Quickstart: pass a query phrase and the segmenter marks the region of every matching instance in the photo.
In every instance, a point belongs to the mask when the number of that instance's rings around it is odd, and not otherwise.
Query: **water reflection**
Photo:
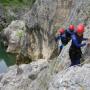
[[[8,67],[3,59],[1,60],[0,61],[0,75],[2,73],[6,73],[8,71]]]
[[[7,66],[10,66],[15,64],[16,60],[16,56],[13,54],[6,53],[6,49],[2,43],[0,41],[0,61],[3,59]]]

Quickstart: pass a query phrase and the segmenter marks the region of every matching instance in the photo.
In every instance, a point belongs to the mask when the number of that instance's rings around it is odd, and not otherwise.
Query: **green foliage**
[[[19,6],[17,7],[27,6],[31,7],[32,5],[35,1],[36,0],[0,0],[0,4],[1,4],[5,6]]]
[[[18,31],[16,35],[21,39],[21,37],[25,36],[24,35],[23,31]]]

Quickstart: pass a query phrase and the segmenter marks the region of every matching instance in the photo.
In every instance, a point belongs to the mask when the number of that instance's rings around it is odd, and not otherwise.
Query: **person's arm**
[[[56,43],[61,37],[60,35],[56,37],[55,38]]]
[[[71,30],[67,29],[67,32],[71,35],[75,33],[76,33],[75,29],[74,31],[69,31]]]
[[[75,36],[76,35],[72,35],[72,40],[76,47],[80,48],[81,47],[85,46],[86,44],[87,43],[79,44],[78,42]]]
[[[72,33],[68,28],[67,31],[69,34],[73,34]]]

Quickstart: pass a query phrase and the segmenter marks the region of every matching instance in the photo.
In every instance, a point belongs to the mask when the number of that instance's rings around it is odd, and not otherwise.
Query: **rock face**
[[[0,7],[0,31],[7,26],[7,22],[6,18],[4,14],[4,9],[1,5]]]
[[[90,64],[87,64],[81,67],[78,66],[69,68],[68,69],[61,72],[54,76],[50,84],[49,83],[50,86],[48,90],[89,90],[90,88],[90,82],[89,84],[90,77],[89,79],[90,73],[90,68],[89,70]]]
[[[41,61],[34,62],[30,64],[26,65],[22,65],[18,68],[21,68],[19,69],[19,73],[17,73],[17,68],[19,67],[15,66],[10,67],[9,72],[10,73],[6,73],[8,74],[4,76],[6,77],[2,79],[3,75],[1,77],[2,80],[1,81],[0,88],[3,90],[9,89],[10,90],[24,90],[22,89],[28,90],[29,89],[28,85],[29,86],[31,82],[35,80],[38,76],[39,73],[48,67],[48,63],[47,60],[39,60]],[[9,82],[12,80],[13,80],[13,82]],[[20,81],[19,82],[19,83],[16,82]]]
[[[3,90],[30,90],[28,89],[33,90],[60,90],[64,89],[71,90],[88,90],[90,89],[90,85],[89,81],[90,77],[90,64],[86,64],[82,66],[78,66],[70,67],[67,69],[65,69],[61,71],[58,72],[60,73],[54,73],[50,65],[52,65],[46,61],[48,60],[39,60],[39,61],[31,63],[31,64],[26,65],[22,65],[18,68],[19,67],[15,66],[10,67],[8,73],[4,74],[3,76],[3,73],[0,77],[1,77],[0,82],[0,89]],[[18,74],[17,72],[18,69]]]
[[[48,59],[55,56],[53,53],[55,52],[57,54],[55,50],[55,43],[54,39],[55,31],[56,30],[61,27],[67,27],[71,23],[75,24],[76,25],[81,22],[84,22],[82,23],[87,24],[89,20],[89,4],[87,0],[86,2],[82,0],[81,1],[77,0],[78,1],[70,0],[63,0],[65,1],[59,0],[36,0],[36,1],[29,12],[26,13],[21,15],[21,13],[18,17],[16,14],[17,18],[23,19],[22,20],[18,22],[24,22],[27,28],[27,29],[23,38],[23,44],[21,47],[20,43],[18,43],[19,44],[19,48],[17,48],[15,52],[13,50],[13,53],[16,53],[18,51],[22,48],[24,52],[22,53],[25,54],[26,54],[33,59],[39,59],[41,58]],[[12,52],[12,49],[15,49],[17,46],[17,43],[18,42],[21,42],[20,39],[15,38],[18,39],[16,40],[18,41],[13,43],[15,47],[12,48],[8,43],[8,47],[7,51],[11,52]],[[11,9],[7,9],[11,12],[14,10]],[[6,40],[11,41],[10,38],[7,38],[8,39]],[[14,35],[13,38],[17,37],[17,36]],[[6,36],[7,37],[9,35],[5,34]],[[87,13],[86,10],[86,6],[87,8]],[[13,28],[14,28],[12,24],[11,24]],[[28,11],[27,9],[25,12]],[[18,23],[14,23],[17,24],[18,26]],[[10,13],[12,15],[13,17],[12,13]],[[79,4],[77,3],[80,2]],[[11,51],[9,50],[11,49]],[[9,29],[9,26],[8,27]]]
[[[27,31],[31,32],[29,31],[32,30],[31,38],[29,39],[31,43],[32,45],[32,42],[33,40],[33,43],[34,42],[32,46],[33,46],[33,51],[34,51],[36,52],[32,55],[35,55],[38,59],[39,57],[42,58],[47,58],[47,59],[51,57],[52,56],[55,49],[55,44],[54,40],[55,30],[56,30],[61,27],[59,26],[65,21],[65,17],[69,15],[70,10],[72,6],[72,1],[71,3],[71,7],[69,7],[69,4],[70,0],[69,0],[65,2],[61,0],[37,0],[30,11],[23,16],[23,18],[25,21],[27,26],[30,30]],[[65,7],[61,9],[61,4],[64,3],[63,7]],[[34,35],[35,38],[32,39],[32,41],[31,40],[30,40]],[[63,10],[65,14],[61,14],[62,12]],[[30,49],[29,49],[30,51],[32,50]],[[61,18],[56,18],[59,17]],[[58,23],[58,27],[57,25]]]
[[[64,23],[66,16],[67,18],[72,7],[72,3],[74,3],[70,0],[63,1],[61,0],[36,0],[36,1],[32,7],[32,9],[24,15],[20,15],[22,16],[20,17],[25,23],[27,27],[27,32],[25,33],[27,33],[25,37],[24,36],[24,40],[25,44],[24,42],[23,47],[24,50],[22,51],[27,51],[23,53],[27,53],[29,57],[31,57],[33,59],[41,59],[39,58],[49,59],[50,57],[54,57],[55,55],[53,56],[54,51],[56,54],[55,47],[55,43],[54,39],[55,31],[56,30],[61,27],[59,26],[62,25]],[[16,44],[14,43],[16,46],[14,47],[17,47],[17,42]],[[8,41],[10,41],[9,39],[11,38],[8,38]],[[12,47],[10,48],[9,49],[13,49]],[[12,24],[11,24],[13,28],[14,28]],[[13,36],[14,38],[17,36]],[[60,13],[64,12],[63,13],[63,14]],[[68,4],[71,3],[70,5]],[[60,8],[63,7],[62,9]],[[17,22],[16,24],[18,24]],[[8,36],[7,34],[6,36]],[[20,48],[22,48],[21,46]],[[8,27],[9,29],[9,26]],[[9,45],[8,46],[9,48]],[[8,51],[8,48],[7,50]]]
[[[15,20],[17,21],[13,21],[8,27],[3,30],[3,33],[7,39],[8,45],[7,52],[11,52],[14,53],[12,52],[16,53],[19,51],[16,51],[21,49],[19,48],[23,46],[21,45],[22,43],[23,37],[25,36],[26,26],[25,28],[25,23],[23,21]]]
[[[18,66],[14,66],[10,67],[8,72],[6,74],[2,74],[0,77],[1,77],[0,84],[0,89],[3,90],[35,90],[89,90],[90,88],[89,78],[90,76],[90,58],[90,47],[86,48],[89,50],[85,53],[84,59],[85,59],[84,65],[69,67],[70,65],[70,60],[68,55],[68,51],[70,44],[70,42],[63,50],[59,56],[60,57],[53,59],[55,60],[48,60],[50,61],[44,60],[40,60],[33,62],[30,64],[26,64]],[[85,50],[85,48],[83,51],[84,54]],[[88,34],[84,34],[87,36],[88,36]],[[90,33],[88,30],[87,29],[88,33]],[[89,64],[86,64],[87,63]]]
[[[1,31],[5,28],[10,24],[12,20],[19,19],[20,19],[20,17],[26,13],[29,9],[30,8],[18,8],[6,6],[3,6],[0,2],[0,31]]]
[[[53,18],[55,14],[57,3],[55,0],[48,0],[50,1],[42,0],[37,0],[30,11],[23,16],[23,20],[25,20],[26,24],[29,29],[28,31],[31,32],[29,39],[29,40],[31,44],[31,48],[27,49],[29,50],[29,54],[32,53],[31,57],[32,56],[33,56],[37,58],[49,58],[54,49],[55,44],[53,39],[53,43],[51,40],[52,36],[51,32],[51,28],[50,23],[52,23]],[[32,47],[33,51],[31,49]]]
[[[27,65],[23,65],[19,66],[20,67],[14,66],[10,67],[9,71],[5,74],[0,75],[0,89],[3,90],[90,90],[90,82],[89,84],[90,78],[90,48],[89,46],[82,48],[83,52],[83,58],[85,61],[84,60],[83,65],[73,66],[74,67],[69,67],[70,65],[70,61],[69,57],[68,52],[70,45],[70,41],[67,46],[65,46],[60,55],[56,58],[52,60],[39,60],[35,62],[31,62],[33,63]],[[70,18],[69,24],[71,22],[76,24],[76,25],[80,22],[82,21],[85,25],[86,24],[85,32],[84,36],[87,37],[89,37],[90,33],[90,24],[89,17],[90,11],[89,13],[90,1],[88,0],[75,0],[74,5],[74,9],[73,8],[71,12],[70,17],[71,18],[73,14],[74,20],[75,18],[74,23]],[[39,33],[34,29],[35,30],[29,29],[33,31],[27,32],[29,33],[33,32],[34,34],[36,31],[37,35]],[[85,13],[85,18],[81,18],[83,19],[80,18],[84,16]],[[73,13],[72,11],[74,10],[74,14],[71,13]],[[82,11],[84,10],[88,12],[86,12]],[[29,28],[32,27],[31,25]],[[88,19],[86,17],[87,15]],[[43,30],[39,29],[41,30],[40,32]],[[79,4],[77,3],[80,2]],[[86,14],[87,13],[89,14]]]

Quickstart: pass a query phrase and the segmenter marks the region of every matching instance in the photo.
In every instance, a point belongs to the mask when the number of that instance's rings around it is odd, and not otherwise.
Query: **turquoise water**
[[[3,59],[7,65],[8,66],[14,65],[16,61],[16,57],[15,59],[16,56],[15,55],[6,53],[6,50],[2,43],[0,43],[0,60],[2,60]]]

